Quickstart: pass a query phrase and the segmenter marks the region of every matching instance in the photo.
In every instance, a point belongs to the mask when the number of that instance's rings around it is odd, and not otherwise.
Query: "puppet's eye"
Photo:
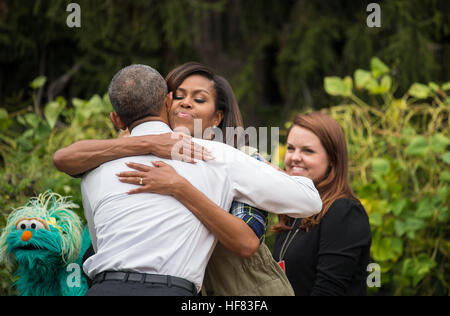
[[[42,229],[46,229],[46,228],[43,223],[37,220],[30,220],[30,228],[33,229],[37,229],[35,230]]]
[[[16,225],[16,229],[19,230],[33,229],[36,230],[43,229],[47,229],[46,225],[41,221],[37,219],[23,219],[19,221],[18,221]]]
[[[16,228],[18,230],[24,230],[30,228],[31,226],[30,220],[22,220],[18,222],[17,221]]]

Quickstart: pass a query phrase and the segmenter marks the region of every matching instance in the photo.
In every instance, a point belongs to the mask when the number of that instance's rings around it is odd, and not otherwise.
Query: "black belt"
[[[193,294],[197,294],[197,290],[195,285],[191,282],[187,280],[177,277],[167,275],[147,274],[141,273],[125,272],[107,271],[96,275],[93,280],[93,283],[99,283],[111,280],[115,281],[132,282],[146,283],[164,285],[170,287],[172,286],[181,288],[187,290]]]

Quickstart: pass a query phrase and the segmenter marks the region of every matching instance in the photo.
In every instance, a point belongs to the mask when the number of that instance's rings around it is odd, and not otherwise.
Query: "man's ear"
[[[163,107],[163,112],[167,114],[167,118],[171,117],[169,115],[173,102],[173,93],[171,92],[169,92],[166,96],[164,100]]]
[[[116,112],[111,112],[110,114],[110,118],[112,122],[118,129],[122,130],[126,130],[127,128],[126,124],[122,122],[122,121]]]

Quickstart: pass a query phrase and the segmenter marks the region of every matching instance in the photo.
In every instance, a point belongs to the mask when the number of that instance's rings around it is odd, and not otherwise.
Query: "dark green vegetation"
[[[78,0],[81,7],[81,28],[69,28],[66,24],[68,0],[0,0],[0,228],[11,210],[22,205],[31,197],[50,189],[63,195],[71,195],[80,206],[79,180],[57,172],[52,163],[52,155],[58,149],[80,139],[117,137],[116,132],[106,115],[112,109],[105,95],[110,79],[117,70],[130,63],[142,63],[158,68],[164,76],[175,66],[187,61],[196,60],[210,65],[231,81],[247,126],[285,126],[294,113],[322,109],[336,118],[345,130],[349,144],[352,186],[369,213],[373,234],[372,261],[380,264],[382,271],[382,288],[370,290],[372,294],[419,295],[449,295],[449,175],[450,39],[450,2],[443,0],[379,1],[382,11],[382,28],[366,27],[368,1],[361,1],[177,0],[123,0],[119,1]],[[10,274],[0,266],[0,294],[12,294]]]

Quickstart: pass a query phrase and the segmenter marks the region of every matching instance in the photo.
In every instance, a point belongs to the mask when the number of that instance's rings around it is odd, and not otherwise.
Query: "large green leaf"
[[[449,216],[449,208],[447,207],[442,207],[438,209],[438,213],[437,220],[442,223],[447,223]],[[450,180],[447,181],[450,182]]]
[[[403,263],[402,270],[402,274],[403,274],[411,278],[413,286],[417,286],[420,281],[433,269],[436,267],[436,262],[426,254],[421,254],[416,258],[407,258]]]
[[[400,237],[404,235],[406,233],[407,229],[405,224],[404,221],[400,220],[396,220],[395,223],[395,230],[396,236]]]
[[[370,216],[369,219],[370,225],[374,227],[380,227],[383,223],[383,219],[381,214],[377,212],[373,212]]]
[[[442,157],[442,158],[446,163],[450,165],[450,152],[446,152]]]
[[[440,180],[444,182],[449,182],[450,184],[450,171],[446,170],[444,171],[440,174]]]
[[[373,259],[380,262],[390,260],[396,261],[402,254],[403,252],[403,242],[401,238],[393,237],[387,237],[375,236],[372,246],[372,253]]]
[[[382,93],[388,93],[392,86],[392,80],[391,76],[386,75],[385,77],[384,75],[381,81],[380,85],[382,88],[384,92]]]
[[[28,113],[26,114],[25,114],[24,118],[27,125],[32,127],[33,129],[37,129],[41,120],[38,115],[37,115],[34,113]]]
[[[399,216],[405,208],[408,203],[408,202],[406,199],[402,198],[401,199],[393,201],[391,204],[394,215]]]
[[[88,102],[86,106],[88,108],[89,108],[92,113],[95,114],[101,113],[104,109],[102,97],[101,99],[99,95],[94,95]]]
[[[45,85],[47,78],[45,76],[41,76],[36,78],[30,83],[30,87],[34,90],[38,89]]]
[[[374,172],[379,174],[384,175],[388,173],[390,169],[390,164],[388,160],[387,159],[379,158],[375,158],[373,159],[372,160],[372,167],[374,171]]]
[[[6,109],[0,108],[0,120],[5,119],[9,118],[8,117],[8,111],[7,113]]]
[[[368,71],[359,69],[355,71],[354,77],[355,85],[357,89],[361,89],[365,88],[367,83],[372,79],[371,73]]]
[[[418,83],[414,83],[409,90],[409,94],[414,97],[420,99],[425,99],[429,97],[430,95],[431,89],[427,86],[423,84]]]
[[[421,135],[413,138],[413,139],[409,145],[406,149],[406,153],[409,155],[422,156],[426,156],[429,150],[428,142],[426,137]]]
[[[433,92],[438,93],[440,88],[439,85],[434,82],[430,82],[429,81],[428,86]]]
[[[450,90],[450,82],[447,82],[445,83],[441,86],[442,90],[446,91],[449,90]]]
[[[346,76],[343,81],[345,86],[345,89],[344,96],[350,96],[352,94],[353,86],[353,80],[350,76]]]
[[[6,130],[13,124],[13,120],[10,118],[6,109],[0,108],[0,131]]]
[[[416,238],[416,232],[421,229],[425,227],[425,222],[422,220],[417,218],[411,217],[409,218],[407,218],[405,222],[405,230],[407,233],[408,238],[412,240]]]
[[[329,94],[333,96],[350,96],[352,92],[351,88],[352,88],[348,79],[344,80],[338,77],[326,77],[324,81],[324,85],[325,91]]]
[[[380,78],[383,75],[388,74],[390,70],[388,66],[381,61],[378,57],[375,57],[371,59],[371,68],[373,77],[376,79]]]
[[[47,141],[48,137],[51,132],[51,129],[47,123],[43,121],[41,121],[38,126],[39,127],[35,130],[34,137],[35,141],[39,142],[39,143]]]
[[[433,206],[430,199],[428,198],[424,198],[418,202],[418,205],[416,210],[416,214],[415,214],[417,218],[426,219],[430,218],[432,216],[433,212]]]
[[[45,106],[44,111],[44,115],[51,129],[53,129],[57,121],[59,116],[66,106],[66,102],[67,103],[65,99],[61,97],[58,97],[56,101],[50,102]]]
[[[431,138],[430,142],[431,148],[434,152],[439,154],[445,152],[447,148],[450,143],[450,139],[444,135],[440,133],[436,134],[434,134]]]

